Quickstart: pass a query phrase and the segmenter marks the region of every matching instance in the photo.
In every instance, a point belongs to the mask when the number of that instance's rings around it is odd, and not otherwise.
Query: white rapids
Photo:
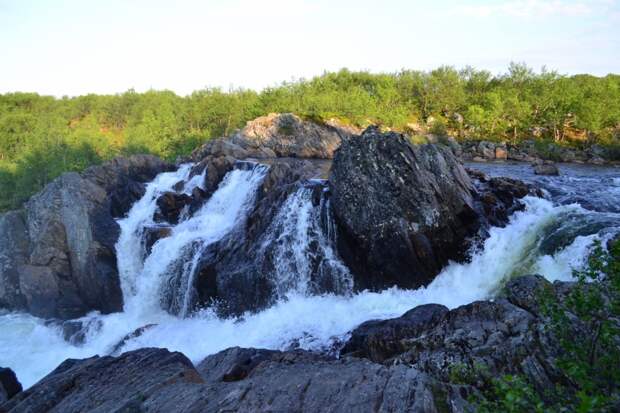
[[[149,346],[181,351],[196,363],[208,355],[232,346],[284,349],[294,344],[306,349],[326,349],[360,323],[370,319],[395,317],[420,304],[439,303],[453,308],[473,301],[492,297],[507,279],[518,274],[540,273],[550,280],[571,280],[573,269],[582,265],[594,241],[602,237],[598,232],[577,236],[551,254],[541,253],[541,246],[549,232],[569,216],[591,213],[577,204],[557,205],[547,199],[525,197],[526,210],[514,214],[505,228],[491,228],[489,237],[466,264],[451,263],[426,287],[415,290],[388,289],[384,291],[341,294],[315,294],[309,286],[307,263],[309,251],[306,236],[319,231],[316,213],[311,206],[309,192],[295,191],[284,204],[277,219],[280,229],[271,228],[283,245],[290,243],[291,251],[278,251],[282,264],[277,272],[279,301],[266,310],[234,319],[221,319],[208,309],[192,314],[188,312],[196,257],[202,248],[216,242],[243,223],[266,171],[265,166],[256,166],[247,170],[233,170],[226,176],[213,196],[195,213],[172,228],[171,235],[158,241],[146,259],[142,239],[143,227],[152,225],[158,195],[171,189],[181,180],[186,182],[183,190],[189,192],[203,181],[199,178],[189,179],[191,165],[182,165],[178,171],[160,174],[147,188],[144,196],[119,223],[122,232],[117,245],[118,263],[125,303],[124,312],[107,315],[92,313],[82,318],[93,321],[83,346],[72,345],[63,340],[60,328],[27,314],[9,313],[0,316],[0,366],[13,368],[25,387],[29,387],[66,359],[109,354],[113,347],[127,334],[147,324],[157,324],[138,337],[125,342],[123,351]],[[160,297],[169,280],[170,270],[187,250],[192,258],[183,264],[181,281],[183,294],[177,296],[181,316],[174,316],[162,309]],[[333,234],[318,234],[323,256],[337,277],[342,292],[350,291],[350,273],[337,257],[331,239]]]

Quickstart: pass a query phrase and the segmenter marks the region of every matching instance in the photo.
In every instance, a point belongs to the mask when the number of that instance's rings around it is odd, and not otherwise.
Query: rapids
[[[264,242],[277,242],[278,267],[273,275],[278,287],[278,302],[267,310],[237,318],[221,319],[208,309],[191,314],[193,298],[192,282],[198,257],[203,249],[242,225],[266,170],[262,165],[230,171],[208,202],[191,217],[186,217],[172,229],[171,236],[158,241],[147,256],[143,242],[143,228],[153,224],[157,196],[183,180],[186,193],[201,184],[201,176],[190,178],[191,165],[183,165],[175,172],[162,173],[148,185],[144,197],[135,204],[126,218],[120,220],[121,235],[116,247],[125,303],[124,312],[109,315],[89,314],[81,319],[90,325],[83,345],[72,345],[63,340],[61,327],[23,313],[0,313],[0,365],[12,368],[25,387],[29,387],[67,358],[79,358],[109,354],[120,340],[135,329],[148,324],[158,324],[137,337],[126,342],[123,351],[144,347],[164,347],[182,352],[196,363],[208,355],[232,346],[284,349],[294,347],[329,351],[346,337],[347,332],[362,322],[370,319],[396,317],[419,304],[440,303],[452,308],[474,301],[492,297],[507,279],[518,274],[540,273],[550,280],[571,280],[573,269],[581,267],[595,239],[606,239],[620,230],[620,170],[616,168],[561,166],[561,177],[536,177],[526,164],[475,164],[476,168],[492,175],[503,175],[538,183],[548,194],[548,199],[525,197],[526,210],[513,214],[506,228],[491,228],[489,237],[479,249],[472,251],[470,263],[451,263],[427,287],[414,290],[388,289],[381,292],[351,293],[351,276],[333,248],[333,226],[329,217],[321,217],[321,211],[329,211],[329,205],[313,206],[309,190],[302,186],[284,204]],[[319,293],[308,275],[308,261],[317,250],[310,248],[309,236],[316,239],[336,293]],[[163,309],[168,302],[179,314],[173,315]],[[326,225],[320,225],[320,219],[327,219]]]

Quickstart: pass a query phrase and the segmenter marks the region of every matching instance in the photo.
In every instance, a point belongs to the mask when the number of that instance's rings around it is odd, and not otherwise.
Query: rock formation
[[[0,405],[10,399],[14,396],[22,391],[22,387],[17,378],[15,374],[11,369],[7,368],[0,368]]]
[[[98,310],[104,313],[122,310],[122,295],[117,271],[114,247],[119,233],[119,227],[113,218],[122,216],[144,192],[144,183],[151,180],[160,172],[170,169],[169,165],[154,157],[142,155],[128,158],[119,158],[103,165],[87,169],[83,174],[65,173],[48,185],[25,204],[23,211],[8,212],[0,217],[0,293],[0,306],[11,309],[25,310],[39,317],[68,319],[81,316],[92,310]]]
[[[378,289],[396,285],[405,288],[415,288],[430,282],[449,260],[464,260],[470,239],[482,228],[488,214],[492,216],[494,224],[504,224],[509,216],[479,207],[478,198],[489,198],[500,209],[509,210],[515,200],[528,194],[512,187],[514,182],[504,181],[505,185],[496,185],[499,181],[493,180],[481,192],[477,192],[467,172],[448,148],[438,145],[411,145],[406,136],[393,133],[381,133],[375,128],[369,128],[361,136],[345,140],[336,153],[329,179],[332,204],[339,231],[338,246],[340,254],[355,276],[357,289]],[[499,197],[493,192],[506,192]]]
[[[342,139],[351,136],[352,130],[335,122],[321,123],[302,119],[295,115],[288,113],[282,114],[270,114],[248,122],[246,126],[230,138],[214,139],[192,153],[191,160],[198,161],[214,154],[231,156],[237,159],[254,158],[258,159],[284,157],[327,159],[331,159]]]

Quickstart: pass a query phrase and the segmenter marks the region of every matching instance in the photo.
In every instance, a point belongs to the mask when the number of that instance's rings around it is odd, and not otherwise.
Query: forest
[[[460,70],[446,65],[431,71],[404,70],[394,73],[354,72],[344,69],[312,78],[287,82],[261,91],[209,88],[182,97],[170,91],[126,92],[114,95],[90,95],[57,98],[30,93],[7,93],[0,96],[0,211],[18,207],[47,183],[65,171],[78,171],[116,156],[137,153],[150,153],[172,160],[188,153],[207,139],[229,135],[253,118],[273,112],[291,112],[319,122],[334,119],[345,124],[362,127],[378,123],[382,128],[407,132],[412,135],[428,133],[453,136],[461,140],[490,140],[516,143],[525,139],[545,140],[560,145],[591,145],[620,146],[620,75],[611,74],[604,77],[585,75],[568,76],[544,69],[536,72],[524,64],[512,63],[504,74],[496,74],[468,67]]]

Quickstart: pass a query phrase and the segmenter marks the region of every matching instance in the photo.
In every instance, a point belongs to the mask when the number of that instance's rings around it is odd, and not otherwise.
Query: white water
[[[292,240],[293,246],[288,255],[281,257],[285,266],[294,265],[299,271],[297,278],[289,279],[283,271],[276,274],[287,287],[280,291],[282,299],[269,309],[237,319],[220,319],[207,310],[188,318],[175,317],[161,309],[159,295],[169,276],[169,269],[184,248],[196,242],[204,246],[219,239],[241,222],[262,177],[261,170],[231,172],[207,204],[193,216],[175,227],[171,236],[156,243],[150,256],[142,264],[141,227],[152,223],[156,195],[169,189],[180,179],[188,179],[189,167],[182,167],[179,171],[160,175],[147,189],[145,197],[137,203],[121,224],[123,233],[117,247],[126,303],[124,312],[103,316],[93,313],[84,318],[100,319],[103,327],[89,332],[85,345],[79,346],[70,345],[63,340],[59,327],[45,326],[42,320],[23,314],[8,314],[0,317],[0,365],[13,368],[27,388],[67,358],[82,358],[98,354],[108,354],[123,336],[139,327],[154,323],[158,325],[126,344],[122,351],[148,346],[164,347],[183,352],[196,363],[208,355],[231,346],[262,347],[282,350],[294,343],[309,349],[325,348],[359,324],[369,319],[395,317],[418,305],[426,303],[441,303],[451,308],[477,300],[491,297],[507,278],[517,274],[539,271],[550,280],[570,280],[573,267],[581,264],[597,234],[578,237],[568,246],[552,255],[543,255],[537,251],[546,231],[569,214],[583,212],[578,205],[556,206],[544,199],[526,197],[526,210],[515,214],[506,228],[492,228],[482,248],[465,264],[451,263],[428,287],[407,291],[394,288],[379,293],[365,292],[352,295],[310,295],[304,260],[309,249],[304,240],[315,219],[306,194],[298,192],[287,201],[282,213],[285,231],[280,232],[284,240]],[[333,253],[327,235],[323,235],[325,251]],[[334,254],[329,259],[339,263]],[[190,276],[192,264],[186,267]]]
[[[342,263],[334,249],[335,236],[332,219],[327,219],[327,234],[321,229],[321,212],[325,210],[329,214],[329,202],[322,198],[320,207],[316,208],[312,203],[312,189],[302,186],[287,198],[271,225],[267,230],[261,248],[264,252],[275,244],[274,260],[276,263],[275,270],[272,275],[276,285],[278,298],[283,299],[292,293],[307,295],[321,290],[317,284],[329,276],[330,287],[329,291],[339,294],[346,294],[351,292],[353,287],[353,279],[347,267]],[[313,280],[313,266],[316,260],[320,261],[318,265],[318,273]]]

